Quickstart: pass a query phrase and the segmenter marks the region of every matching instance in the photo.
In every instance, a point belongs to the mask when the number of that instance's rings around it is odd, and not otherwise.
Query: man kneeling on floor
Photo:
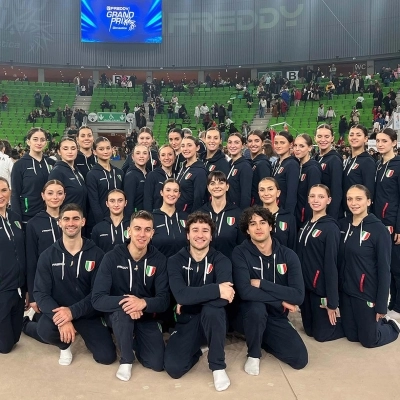
[[[152,214],[146,211],[139,211],[131,215],[130,225],[127,230],[130,238],[128,242],[117,246],[111,251],[106,254],[100,266],[93,289],[92,300],[94,308],[105,313],[106,322],[112,328],[121,353],[120,366],[116,375],[120,380],[127,381],[131,378],[132,365],[135,358],[134,349],[138,360],[142,365],[155,371],[162,371],[165,347],[160,326],[154,317],[154,313],[163,313],[169,306],[169,290],[165,256],[149,243],[154,233]]]
[[[42,342],[57,346],[60,350],[59,365],[69,365],[72,360],[71,344],[75,339],[76,331],[80,334],[87,347],[92,352],[94,360],[102,364],[112,364],[116,358],[115,346],[108,328],[103,325],[100,314],[95,311],[91,302],[91,292],[96,273],[104,254],[102,250],[95,245],[93,241],[81,237],[81,231],[85,223],[81,208],[75,204],[67,204],[61,209],[59,221],[59,225],[62,231],[62,237],[40,255],[37,266],[34,284],[34,295],[38,306],[42,314],[38,322],[31,322],[25,317],[23,331],[28,335]]]
[[[234,283],[240,298],[239,308],[248,348],[248,356],[244,369],[250,375],[258,375],[262,348],[280,360],[288,364],[294,369],[303,369],[308,363],[308,355],[307,350],[301,338],[287,318],[288,310],[293,311],[303,302],[305,291],[300,262],[296,254],[290,249],[279,244],[277,240],[271,237],[271,232],[274,232],[275,219],[269,210],[259,206],[255,206],[245,210],[242,214],[240,222],[240,228],[243,234],[247,235],[248,239],[234,249],[232,254]]]
[[[187,218],[186,229],[189,246],[180,250],[177,254],[168,259],[168,272],[171,291],[177,301],[176,312],[176,326],[167,344],[165,352],[164,368],[171,377],[178,379],[191,369],[197,362],[202,354],[201,346],[207,344],[209,348],[208,357],[209,367],[213,372],[214,383],[217,391],[224,391],[230,386],[230,381],[225,371],[226,366],[224,348],[226,332],[226,317],[225,306],[234,299],[234,291],[232,287],[232,267],[229,259],[209,246],[215,229],[214,223],[209,215],[201,212],[194,212]]]

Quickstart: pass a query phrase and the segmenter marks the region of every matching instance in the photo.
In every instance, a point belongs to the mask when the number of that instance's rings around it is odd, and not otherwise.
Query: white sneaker
[[[394,319],[387,315],[383,318],[387,321],[388,324],[392,325],[393,328],[399,333],[400,333],[400,323],[398,322]]]
[[[120,365],[116,374],[116,377],[119,379],[123,381],[129,381],[131,377],[132,364],[120,364]]]
[[[69,347],[65,350],[60,350],[59,365],[66,366],[70,365],[72,361],[73,358],[71,350],[71,347]]]

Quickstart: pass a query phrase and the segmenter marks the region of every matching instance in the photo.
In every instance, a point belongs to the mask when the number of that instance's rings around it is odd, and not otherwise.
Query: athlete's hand
[[[182,305],[178,304],[177,304],[175,309],[175,313],[178,315],[182,314],[181,313],[181,309]]]
[[[24,311],[28,311],[30,307],[29,297],[29,293],[27,292],[26,291],[25,298]]]
[[[36,302],[33,302],[28,305],[36,312],[34,313],[39,313],[41,312]]]
[[[336,325],[337,319],[337,309],[333,310],[326,307],[326,308],[328,315],[329,320],[331,324],[332,325]]]
[[[131,318],[131,319],[135,320],[140,319],[143,314],[143,312],[141,311],[135,311],[129,314]]]
[[[132,312],[141,311],[145,308],[146,308],[147,304],[145,300],[137,297],[133,295],[125,295],[125,296],[119,303],[122,307],[123,311],[128,314],[131,314]]]
[[[73,320],[73,317],[71,311],[68,307],[61,307],[51,310],[56,314],[53,316],[53,320],[54,324],[60,327]]]
[[[382,314],[376,313],[376,320],[378,323],[379,319],[381,319],[385,317],[385,314]]]
[[[73,322],[68,322],[62,326],[58,327],[60,334],[60,338],[61,342],[66,343],[70,343],[74,342],[75,338],[76,331],[72,323]]]
[[[260,288],[261,280],[259,279],[251,279],[250,282],[253,287]]]
[[[400,243],[400,233],[395,233],[394,236],[394,243],[395,245],[399,245]]]
[[[288,310],[288,311],[292,313],[297,311],[297,306],[295,305],[293,305],[284,301],[282,302],[282,306]]]
[[[220,297],[221,298],[226,300],[230,303],[233,301],[235,292],[233,288],[233,283],[229,282],[225,282],[220,284],[219,283]]]

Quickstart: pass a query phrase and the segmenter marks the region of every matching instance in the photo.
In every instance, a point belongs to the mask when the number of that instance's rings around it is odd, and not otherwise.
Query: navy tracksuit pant
[[[18,342],[21,334],[23,320],[25,297],[23,293],[20,296],[17,290],[9,290],[11,291],[0,292],[0,353],[9,353],[17,342]]]
[[[257,358],[261,358],[261,348],[273,355],[281,361],[286,363],[295,369],[302,369],[308,364],[308,353],[304,343],[295,329],[288,319],[285,314],[279,315],[269,314],[267,310],[268,306],[266,304],[259,302],[243,301],[240,305],[240,312],[243,324],[243,331],[245,335],[248,348],[248,357]],[[241,331],[239,324],[238,330]]]
[[[398,333],[393,326],[382,319],[377,322],[376,319],[376,312],[373,305],[369,304],[364,300],[353,297],[341,292],[340,295],[340,308],[343,330],[348,340],[352,342],[360,342],[365,347],[370,348],[379,347],[390,343],[396,340],[398,336]]]
[[[331,325],[326,308],[320,308],[322,303],[321,300],[322,298],[313,292],[306,290],[303,304],[301,306],[301,313],[303,326],[307,335],[312,337],[319,342],[323,342],[335,340],[344,337],[344,333],[341,321],[341,318],[337,318],[336,325]]]
[[[173,378],[177,379],[181,377],[191,369],[198,361],[202,353],[200,349],[201,345],[207,344],[209,348],[208,357],[209,367],[211,371],[226,369],[224,347],[225,343],[226,329],[226,313],[224,307],[215,307],[208,305],[203,305],[200,314],[191,315],[187,322],[183,323],[177,322],[174,330],[170,337],[165,350],[164,367],[167,373]],[[189,317],[188,315],[183,317]]]
[[[101,364],[112,364],[116,358],[116,353],[115,346],[108,328],[102,323],[102,319],[99,317],[85,319],[83,318],[71,321],[75,329],[81,336],[84,341],[87,348],[93,355],[94,360]],[[30,322],[26,333],[30,336],[36,338],[35,334],[31,332],[36,328],[38,335],[42,342],[57,346],[61,350],[65,350],[72,344],[61,342],[58,328],[50,317],[46,315],[42,315],[38,323]]]
[[[112,328],[117,344],[120,349],[121,355],[120,364],[132,364],[135,359],[135,354],[139,362],[145,367],[159,372],[163,370],[164,351],[165,347],[162,334],[161,327],[155,320],[134,320],[122,310],[111,313],[106,313],[105,317],[108,325]]]
[[[400,245],[396,245],[392,242],[391,261],[391,274],[390,295],[389,310],[393,310],[400,313]]]

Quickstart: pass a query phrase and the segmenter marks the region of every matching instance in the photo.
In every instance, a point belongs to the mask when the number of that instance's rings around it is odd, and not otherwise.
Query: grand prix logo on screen
[[[136,27],[136,21],[133,19],[135,14],[133,11],[130,11],[130,7],[121,7],[107,6],[107,10],[106,17],[110,20],[109,31],[114,30],[126,30],[133,31]]]

